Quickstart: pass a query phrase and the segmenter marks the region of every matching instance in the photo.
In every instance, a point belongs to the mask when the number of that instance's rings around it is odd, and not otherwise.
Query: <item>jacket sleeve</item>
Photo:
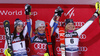
[[[24,39],[26,35],[28,30],[27,29],[27,25],[26,25],[23,31],[23,33]]]
[[[31,43],[33,38],[32,33],[33,35],[32,30],[32,25],[31,27],[32,24],[30,19],[27,19],[27,24],[28,34],[30,38],[31,41]]]
[[[58,21],[55,21],[53,18],[50,22],[51,30],[51,34],[52,36],[54,32],[58,33],[58,27],[57,29],[58,24]]]
[[[97,17],[98,16],[95,12],[92,17],[83,25],[80,29],[76,30],[78,34],[79,37],[89,26],[90,26]]]
[[[75,31],[78,33],[78,37],[79,36],[90,26],[93,22],[94,21],[90,20],[86,22],[82,27]]]

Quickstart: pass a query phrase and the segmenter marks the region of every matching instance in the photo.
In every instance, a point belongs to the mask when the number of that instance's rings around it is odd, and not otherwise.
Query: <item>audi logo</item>
[[[79,54],[81,54],[81,52],[85,52],[89,50],[88,49],[86,46],[80,46],[79,49]]]
[[[0,53],[3,53],[4,49],[2,48],[0,48]]]
[[[79,38],[82,39],[86,39],[86,35],[85,34],[81,34]]]
[[[47,44],[41,43],[35,43],[34,46],[35,49],[42,49],[46,50],[46,48]]]
[[[4,35],[0,35],[0,40],[5,40],[6,38],[6,36]]]
[[[88,49],[86,46],[80,46],[79,49],[79,51],[82,51],[86,52]]]

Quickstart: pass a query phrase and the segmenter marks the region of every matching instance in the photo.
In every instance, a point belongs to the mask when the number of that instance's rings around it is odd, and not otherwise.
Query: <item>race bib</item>
[[[14,54],[15,53],[22,52],[26,51],[25,41],[19,41],[21,42],[12,43],[13,49]]]
[[[65,43],[66,47],[78,47],[79,38],[65,38]]]

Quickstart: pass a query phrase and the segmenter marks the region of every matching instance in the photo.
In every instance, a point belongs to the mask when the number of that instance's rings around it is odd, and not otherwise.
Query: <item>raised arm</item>
[[[80,29],[76,30],[78,34],[79,37],[88,27],[89,27],[98,16],[98,8],[96,11],[90,19],[83,25]]]
[[[57,32],[55,33],[58,33],[57,29],[58,31],[57,25],[58,27],[58,21],[61,16],[61,15],[63,12],[63,11],[59,6],[55,11],[55,13],[53,17],[50,22],[51,30],[51,34],[52,36],[55,31]]]
[[[26,25],[23,31],[23,33],[24,39],[26,35],[28,30],[27,29],[27,25]]]
[[[28,31],[28,34],[30,38],[30,39],[32,43],[32,36],[33,38],[32,33],[32,20],[30,19],[31,13],[31,6],[27,4],[25,6],[25,11],[26,17],[27,27],[26,27]]]

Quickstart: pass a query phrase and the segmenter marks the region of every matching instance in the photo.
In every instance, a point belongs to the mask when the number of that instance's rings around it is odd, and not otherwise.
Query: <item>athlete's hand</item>
[[[57,16],[61,16],[63,12],[63,10],[59,5],[56,10],[55,8],[55,15]]]
[[[25,14],[27,15],[31,15],[31,6],[28,4],[26,4],[25,7]]]
[[[49,56],[49,54],[47,53],[45,53],[44,56]]]
[[[4,51],[4,52],[6,56],[11,56],[10,52],[11,54],[11,52],[9,48]]]
[[[95,5],[96,11],[99,15],[100,13],[100,3],[98,2],[97,1]]]

